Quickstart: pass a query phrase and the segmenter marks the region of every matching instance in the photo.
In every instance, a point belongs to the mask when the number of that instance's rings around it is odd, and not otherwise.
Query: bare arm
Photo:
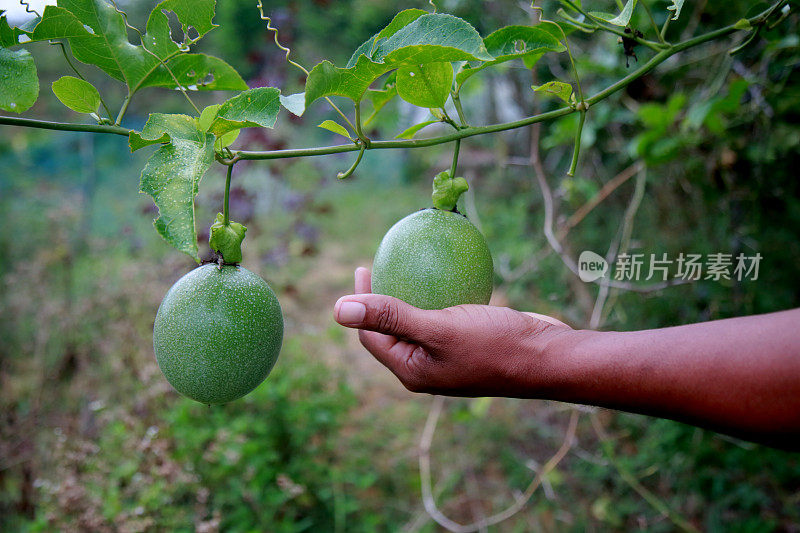
[[[464,396],[506,396],[550,399],[600,406],[674,419],[778,447],[800,450],[800,309],[661,329],[630,332],[598,332],[572,329],[552,318],[498,307],[469,305],[427,312],[390,297],[369,294],[369,271],[360,268],[356,274],[356,294],[339,299],[334,311],[338,323],[358,329],[362,344],[412,391]]]

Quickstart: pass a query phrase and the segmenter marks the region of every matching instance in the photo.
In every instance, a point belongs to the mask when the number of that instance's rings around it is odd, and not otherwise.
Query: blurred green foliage
[[[368,264],[380,237],[399,217],[428,205],[432,175],[449,166],[449,146],[421,150],[368,152],[352,180],[337,183],[335,173],[350,166],[351,156],[237,164],[230,210],[249,227],[244,263],[264,276],[278,293],[287,315],[287,339],[274,373],[251,396],[213,410],[178,397],[163,380],[152,357],[151,331],[157,305],[167,288],[193,264],[164,245],[151,229],[152,206],[136,192],[144,155],[130,155],[122,139],[10,129],[0,139],[0,248],[0,500],[0,530],[181,531],[436,531],[421,505],[415,450],[429,400],[405,393],[328,315],[337,296],[350,290],[353,266]],[[619,172],[638,161],[646,167],[645,195],[632,227],[630,250],[645,253],[762,253],[758,281],[703,281],[650,294],[611,293],[602,323],[608,329],[641,329],[800,306],[800,192],[797,177],[800,149],[800,46],[796,14],[737,55],[729,56],[730,42],[711,43],[665,64],[588,112],[578,174],[566,178],[576,116],[539,126],[541,158],[563,222]],[[791,531],[800,521],[800,459],[795,455],[748,444],[678,423],[641,416],[605,413],[617,462],[647,488],[697,527],[710,531]],[[495,257],[497,303],[559,316],[579,327],[588,324],[597,291],[569,274],[542,236],[543,204],[528,158],[533,128],[465,140],[458,168],[472,185],[460,208],[481,225]],[[432,449],[437,500],[448,515],[466,522],[509,504],[559,445],[567,422],[563,406],[544,401],[450,400]],[[577,444],[522,513],[498,527],[497,531],[674,530],[674,525],[631,489],[608,459],[586,419],[581,421]],[[391,3],[307,1],[267,5],[295,59],[308,67],[325,57],[341,65],[357,45],[387,22],[400,7]],[[251,2],[220,2],[208,47],[240,69],[252,86],[269,84],[299,91],[303,79],[275,48]],[[547,57],[532,72],[517,65],[483,72],[465,87],[462,98],[470,123],[491,123],[558,105],[535,97],[529,86],[567,75],[564,57]],[[617,235],[637,178],[630,178],[572,229],[565,244],[572,256],[587,248],[603,254]],[[626,74],[623,50],[612,36],[570,35],[585,88],[596,89]],[[314,125],[333,115],[320,101],[301,122],[282,114],[275,132],[245,131],[238,142],[252,149],[339,143]],[[444,1],[439,8],[468,19],[483,35],[503,24],[527,23],[529,15],[514,2]],[[685,7],[668,36],[698,33],[735,21],[752,6],[738,1]],[[420,119],[395,101],[382,110],[369,135],[388,139]],[[220,208],[224,175],[206,175],[197,204],[201,231]],[[178,95],[156,91],[133,105],[129,120],[140,126],[149,110],[186,112]],[[57,78],[64,68],[54,48],[43,44],[33,50],[44,80]],[[50,118],[66,111],[43,95],[33,111]],[[150,10],[152,1],[128,5],[134,24]],[[654,2],[656,17],[663,23],[667,2]],[[104,95],[118,90],[99,81]],[[202,95],[203,105],[222,97]]]

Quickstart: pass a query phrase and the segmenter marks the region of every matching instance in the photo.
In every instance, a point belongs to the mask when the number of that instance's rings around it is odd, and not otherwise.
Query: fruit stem
[[[459,154],[460,149],[461,139],[456,139],[454,143],[454,147],[453,158],[450,170],[450,177],[453,178],[456,176],[456,170]]]
[[[571,177],[574,176],[577,167],[580,151],[580,147],[582,135],[582,132],[585,120],[586,110],[582,109],[579,114],[579,121],[575,136],[574,147],[571,163],[567,174]]]
[[[224,191],[223,210],[223,222],[225,226],[230,225],[229,210],[229,201],[231,180],[232,176],[232,171],[235,164],[230,164],[227,169],[226,182]]]

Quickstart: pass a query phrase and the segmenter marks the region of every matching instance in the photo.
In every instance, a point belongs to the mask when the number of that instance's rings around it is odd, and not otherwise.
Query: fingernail
[[[366,314],[366,308],[364,304],[357,302],[346,301],[341,304],[337,316],[337,320],[340,324],[347,325],[358,325],[362,323]]]

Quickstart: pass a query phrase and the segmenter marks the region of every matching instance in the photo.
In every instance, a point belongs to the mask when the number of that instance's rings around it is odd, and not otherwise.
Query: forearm
[[[540,356],[540,374],[548,377],[543,392],[549,398],[671,418],[735,435],[783,447],[800,448],[800,309],[783,312],[661,329],[632,332],[602,332],[578,331],[557,337]]]

